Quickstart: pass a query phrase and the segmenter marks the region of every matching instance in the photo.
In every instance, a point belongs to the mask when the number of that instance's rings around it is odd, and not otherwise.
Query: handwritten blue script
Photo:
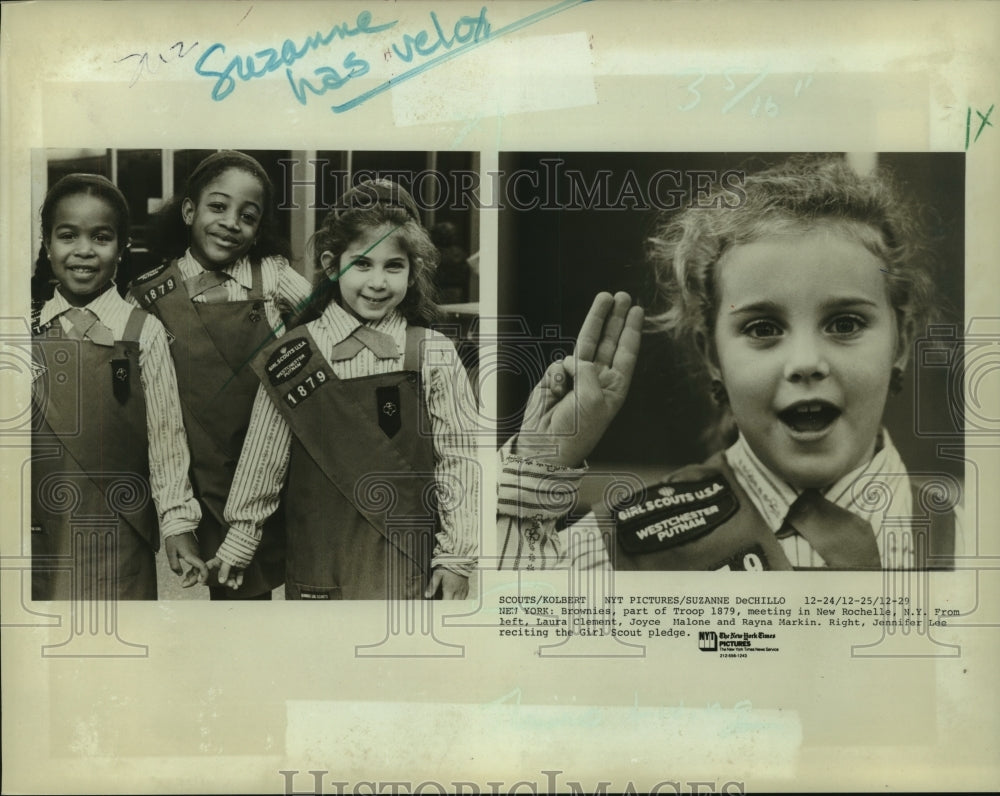
[[[445,38],[435,15],[431,15],[439,37],[438,41],[429,44],[427,40],[431,36],[424,30],[415,37],[405,36],[408,57],[402,59],[408,61],[414,50],[421,55],[431,55],[443,45],[445,52],[421,63],[348,101],[331,107],[333,113],[343,113],[404,82],[434,67],[451,60],[487,42],[522,29],[589,0],[566,0],[529,15],[493,31],[485,17],[487,8],[483,7],[478,18],[463,17],[455,26],[455,37],[450,40]],[[484,23],[476,26],[473,35],[460,39],[459,29],[467,30],[469,19]],[[394,47],[397,53],[403,58],[401,51]],[[461,46],[453,47],[457,41]]]
[[[324,34],[316,33],[299,44],[287,38],[280,48],[266,48],[248,56],[237,56],[225,61],[225,44],[217,42],[208,47],[195,65],[196,74],[215,79],[211,95],[213,100],[221,101],[233,92],[238,81],[247,82],[284,68],[294,97],[303,106],[312,97],[342,89],[355,79],[367,75],[371,64],[354,49],[346,54],[338,65],[314,68],[308,76],[295,75],[292,66],[312,51],[328,45],[335,39],[346,39],[387,30],[395,26],[399,20],[373,25],[371,11],[360,13],[353,28],[346,24],[337,25]],[[401,83],[483,44],[531,25],[589,0],[565,0],[494,30],[487,18],[487,9],[484,5],[475,16],[463,15],[449,27],[436,12],[430,12],[430,24],[416,33],[405,33],[378,54],[388,60],[394,56],[412,67],[371,89],[341,103],[329,106],[334,113],[343,113],[356,107]]]
[[[373,34],[390,29],[398,23],[394,21],[372,25],[372,12],[362,11],[357,17],[353,28],[347,23],[335,25],[325,33],[317,32],[307,37],[299,44],[287,38],[279,48],[266,48],[245,56],[237,55],[225,62],[226,46],[218,41],[209,46],[195,64],[195,73],[215,79],[211,95],[213,100],[220,101],[229,96],[236,88],[236,79],[246,82],[266,75],[284,67],[288,68],[314,50],[327,46],[336,39],[344,40],[358,36]],[[368,64],[351,53],[344,59],[345,78],[335,70],[325,67],[324,79],[333,78],[331,86],[341,85],[353,76],[358,76],[368,71]],[[209,68],[221,61],[225,65],[220,69]]]

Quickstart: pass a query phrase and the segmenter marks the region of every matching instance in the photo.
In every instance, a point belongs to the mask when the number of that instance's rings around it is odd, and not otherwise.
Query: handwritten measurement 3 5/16
[[[767,68],[754,73],[740,67],[732,67],[714,74],[699,68],[691,68],[679,73],[676,87],[681,92],[677,99],[676,107],[678,111],[689,112],[698,109],[718,110],[720,114],[744,112],[754,117],[763,115],[774,118],[780,114],[782,107],[797,100],[813,83],[813,74],[788,74],[772,75]]]

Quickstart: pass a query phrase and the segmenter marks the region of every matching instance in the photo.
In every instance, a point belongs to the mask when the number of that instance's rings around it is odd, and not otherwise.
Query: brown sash
[[[403,371],[349,380],[338,379],[307,328],[297,329],[263,351],[253,365],[293,434],[285,507],[289,526],[286,596],[290,598],[337,599],[385,598],[390,595],[418,598],[427,578],[437,514],[429,501],[433,491],[433,453],[430,437],[420,435],[422,411],[417,350],[425,330],[410,326]]]
[[[69,599],[73,573],[53,565],[58,559],[73,560],[77,577],[85,560],[91,560],[94,572],[107,572],[106,549],[76,549],[82,531],[117,528],[115,532],[117,598],[156,598],[155,569],[150,569],[152,554],[159,546],[158,520],[150,491],[145,400],[140,376],[138,339],[147,314],[133,309],[122,338],[109,347],[64,337],[57,322],[50,328],[37,331],[33,344],[34,366],[40,374],[33,386],[34,426],[32,480],[32,550],[36,565],[32,583],[35,599]],[[94,580],[80,578],[85,597]],[[126,384],[127,392],[116,394],[115,381]]]
[[[248,300],[213,303],[195,302],[191,299],[219,279],[185,281],[175,261],[131,285],[132,294],[162,321],[174,338],[171,346],[191,455],[191,482],[204,511],[198,534],[200,552],[206,559],[214,556],[225,535],[224,509],[242,448],[259,382],[249,362],[274,335],[265,316],[261,269],[259,264],[252,265],[253,283]],[[226,590],[225,595],[238,599],[256,596],[281,584],[284,577],[284,527],[279,514],[268,522],[255,560],[245,573],[242,587],[238,591]]]

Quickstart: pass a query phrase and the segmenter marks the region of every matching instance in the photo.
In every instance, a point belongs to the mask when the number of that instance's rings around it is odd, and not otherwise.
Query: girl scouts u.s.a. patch
[[[668,482],[646,487],[637,494],[614,503],[611,507],[619,541],[626,552],[633,554],[651,553],[674,547],[705,535],[732,517],[739,507],[736,496],[724,477],[718,475],[704,480],[693,482]]]

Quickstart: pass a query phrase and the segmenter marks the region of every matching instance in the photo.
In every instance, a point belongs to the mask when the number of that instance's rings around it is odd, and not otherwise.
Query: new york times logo
[[[774,652],[778,651],[777,647],[759,646],[776,638],[774,634],[759,632],[729,632],[699,631],[698,636],[698,646],[701,651],[720,652],[721,657],[745,657],[744,653],[749,651],[760,652]]]

